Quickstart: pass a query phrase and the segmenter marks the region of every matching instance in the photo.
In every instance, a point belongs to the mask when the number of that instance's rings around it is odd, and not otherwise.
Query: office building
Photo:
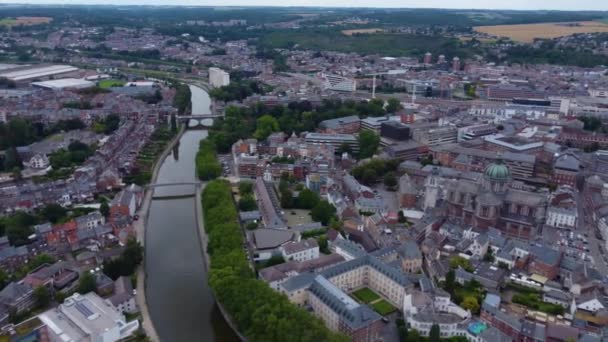
[[[224,71],[221,69],[215,67],[211,67],[210,69],[209,67],[209,82],[212,87],[221,87],[226,86],[230,84],[230,77],[229,73]]]
[[[341,76],[328,74],[322,74],[322,78],[324,82],[324,89],[329,90],[347,92],[354,92],[357,88],[356,84],[356,80],[350,78],[346,78]]]
[[[380,133],[381,137],[384,137],[399,141],[409,140],[410,136],[410,128],[406,125],[396,121],[390,121],[381,123]]]
[[[110,342],[122,340],[137,331],[139,327],[139,321],[135,320],[127,322],[125,318],[110,302],[103,299],[93,292],[83,295],[77,293],[65,299],[64,303],[39,315],[38,317],[42,323],[46,325],[50,341],[97,341]]]
[[[352,151],[358,151],[359,147],[357,138],[353,135],[349,134],[334,134],[312,133],[307,133],[305,137],[306,143],[313,144],[327,144],[333,146],[337,152],[344,145],[348,145]]]
[[[458,128],[451,126],[444,126],[428,129],[414,129],[412,136],[413,139],[421,144],[429,146],[441,145],[446,144],[453,143],[457,142],[458,138]]]

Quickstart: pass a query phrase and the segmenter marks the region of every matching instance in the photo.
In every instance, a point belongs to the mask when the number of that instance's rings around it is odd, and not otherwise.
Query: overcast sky
[[[103,4],[107,5],[114,4],[161,5],[188,5],[211,6],[315,6],[338,7],[382,7],[405,8],[464,8],[487,9],[521,9],[525,10],[542,9],[569,10],[608,10],[608,0],[502,0],[485,1],[473,0],[373,0],[366,1],[354,0],[283,0],[279,1],[273,0],[0,0],[0,4],[11,3],[46,4],[50,3],[57,4]]]

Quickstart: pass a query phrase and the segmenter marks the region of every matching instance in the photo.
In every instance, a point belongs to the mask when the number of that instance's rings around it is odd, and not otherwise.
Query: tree
[[[0,290],[1,290],[7,285],[9,281],[9,277],[4,270],[0,269]]]
[[[65,217],[67,213],[66,209],[60,205],[55,203],[52,203],[47,205],[43,208],[41,213],[44,218],[52,223],[58,223],[61,219]]]
[[[17,181],[21,180],[22,178],[22,173],[20,168],[16,166],[12,169],[12,178]]]
[[[334,216],[336,212],[336,208],[328,202],[322,199],[312,210],[311,215],[314,221],[320,222],[324,225],[327,225],[330,220]]]
[[[452,294],[454,293],[455,285],[455,271],[451,268],[446,274],[445,280],[443,288],[448,293]]]
[[[429,334],[429,341],[432,342],[439,342],[440,340],[440,328],[438,324],[433,324],[431,327]]]
[[[238,206],[240,211],[250,211],[254,210],[258,207],[254,198],[251,194],[247,194],[239,199],[238,204]]]
[[[468,310],[472,313],[476,313],[480,310],[480,306],[477,300],[478,299],[473,296],[467,296],[467,298],[466,296],[461,304],[460,304],[462,308]]]
[[[319,203],[320,199],[318,194],[308,189],[303,189],[305,190],[300,191],[296,203],[297,203],[297,207],[301,209],[311,209],[317,205]]]
[[[110,213],[110,208],[108,203],[106,202],[108,201],[105,201],[101,203],[100,207],[100,211],[102,215],[106,218],[109,217]]]
[[[35,287],[33,294],[38,308],[46,308],[50,303],[51,298],[50,295],[48,288],[44,286],[40,286],[36,288]]]
[[[256,124],[256,129],[254,133],[254,137],[259,140],[265,140],[271,133],[279,131],[279,124],[276,118],[269,115],[264,115],[257,119]]]
[[[383,180],[385,186],[389,188],[392,188],[396,186],[397,184],[397,179],[394,173],[392,172],[388,172],[390,173],[386,173]]]
[[[47,254],[43,253],[38,255],[31,261],[30,260],[29,267],[30,269],[34,269],[42,265],[46,264],[50,265],[55,263],[55,259],[51,256]]]
[[[386,108],[385,108],[387,113],[395,113],[401,109],[402,108],[401,104],[399,100],[395,98],[391,98],[389,99],[388,99]]]
[[[251,182],[245,181],[241,181],[239,184],[239,194],[242,196],[253,193],[253,183]]]
[[[337,153],[340,155],[344,154],[342,153],[347,153],[350,155],[352,155],[352,149],[350,144],[346,143],[342,143],[336,152]]]
[[[358,138],[359,148],[359,158],[364,159],[372,157],[376,152],[378,148],[380,141],[380,137],[374,132],[370,130],[365,130],[360,133]]]
[[[281,192],[281,207],[287,209],[292,208],[294,204],[294,200],[292,191],[288,189],[285,189],[285,190]]]
[[[461,256],[455,256],[450,259],[450,267],[453,269],[460,267],[464,269],[469,272],[473,272],[473,268],[469,260]]]
[[[97,287],[96,280],[94,276],[89,272],[84,272],[81,276],[79,280],[78,289],[77,287],[77,292],[81,294],[84,294],[95,291]]]
[[[486,254],[484,256],[483,260],[489,262],[494,262],[495,258],[493,254],[493,249],[490,247],[488,247]]]

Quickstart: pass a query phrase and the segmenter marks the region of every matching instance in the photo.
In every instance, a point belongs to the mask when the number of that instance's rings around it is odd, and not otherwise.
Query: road
[[[608,274],[608,266],[599,248],[599,245],[605,243],[598,239],[595,234],[596,227],[591,218],[591,213],[587,213],[585,202],[581,193],[576,191],[576,199],[578,212],[577,229],[578,232],[586,233],[587,235],[589,249],[595,263],[595,267],[600,273],[605,275]]]

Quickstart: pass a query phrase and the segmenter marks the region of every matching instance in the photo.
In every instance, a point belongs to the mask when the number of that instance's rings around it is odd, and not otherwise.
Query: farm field
[[[372,34],[382,32],[384,32],[384,30],[379,28],[371,28],[367,29],[355,29],[345,30],[341,31],[344,35],[351,36],[355,34]]]
[[[0,19],[0,25],[11,26],[28,25],[32,25],[45,24],[51,22],[53,18],[47,17],[18,17],[16,18],[4,18]]]
[[[583,21],[579,22],[549,23],[532,24],[510,25],[482,26],[473,27],[475,31],[499,37],[507,37],[515,41],[529,43],[533,42],[535,38],[539,38],[550,39],[580,33],[585,33],[608,32],[608,24],[600,21]]]

